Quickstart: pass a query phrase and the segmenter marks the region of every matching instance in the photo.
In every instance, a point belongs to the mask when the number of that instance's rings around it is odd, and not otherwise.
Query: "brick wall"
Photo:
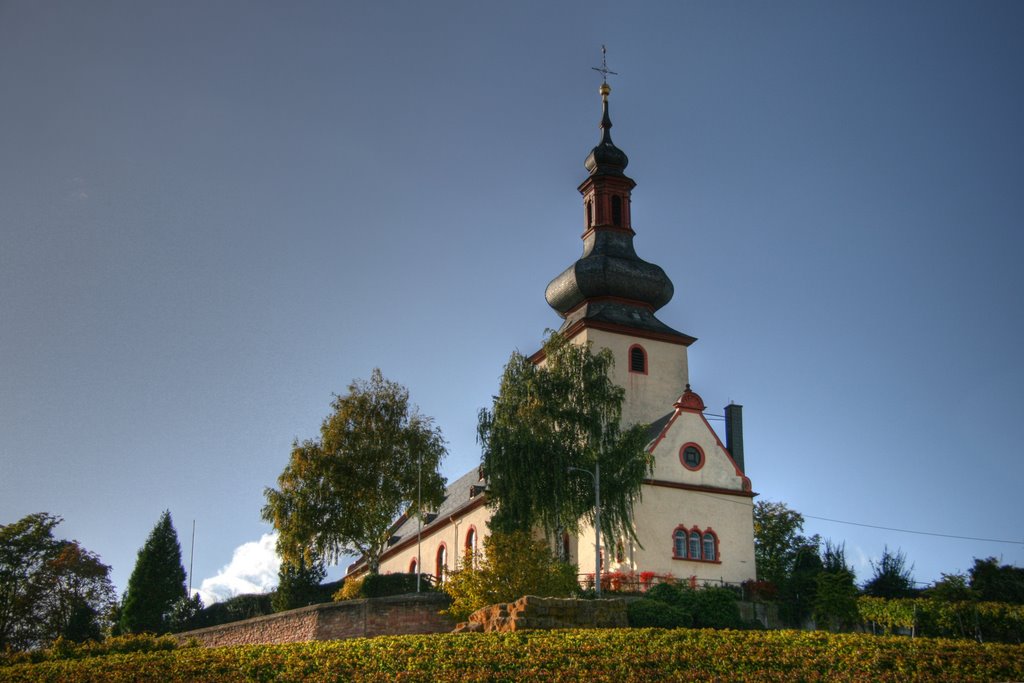
[[[449,604],[447,596],[437,593],[424,593],[369,599],[362,599],[322,604],[192,631],[176,634],[177,638],[182,641],[194,638],[207,647],[244,644],[262,644],[317,640],[327,640],[369,636],[448,632],[454,628],[454,621],[438,612]]]

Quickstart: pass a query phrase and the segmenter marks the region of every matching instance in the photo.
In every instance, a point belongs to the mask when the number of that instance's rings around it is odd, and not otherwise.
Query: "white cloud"
[[[235,549],[231,561],[225,566],[215,576],[203,579],[201,586],[197,590],[206,606],[241,594],[269,592],[277,586],[280,561],[275,550],[277,533],[269,533],[263,535],[259,540],[245,543]]]

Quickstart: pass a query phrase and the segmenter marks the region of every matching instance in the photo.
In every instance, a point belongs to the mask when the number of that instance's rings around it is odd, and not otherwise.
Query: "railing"
[[[602,592],[621,593],[643,593],[660,583],[668,583],[678,585],[683,585],[695,590],[710,587],[726,588],[733,591],[742,599],[748,599],[748,588],[745,584],[725,581],[724,579],[707,579],[694,576],[686,577],[679,577],[669,574],[660,574],[653,572],[602,572],[601,577],[601,586]],[[593,590],[595,585],[593,573],[578,574],[578,580],[583,590]]]

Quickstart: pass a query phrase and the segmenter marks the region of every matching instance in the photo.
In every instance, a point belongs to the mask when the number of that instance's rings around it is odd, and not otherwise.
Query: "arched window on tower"
[[[586,211],[587,227],[589,228],[594,225],[593,214],[593,200],[588,200],[586,206]]]
[[[614,226],[621,227],[622,225],[622,201],[621,197],[617,195],[613,195],[611,199],[612,213],[612,222]]]
[[[637,343],[629,348],[629,371],[632,373],[647,374],[648,370],[647,365],[647,355],[645,349]]]

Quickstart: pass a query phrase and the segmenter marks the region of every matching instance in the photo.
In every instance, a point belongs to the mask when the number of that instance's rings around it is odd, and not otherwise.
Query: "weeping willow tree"
[[[492,531],[509,532],[542,529],[550,541],[564,531],[577,533],[581,523],[594,524],[595,502],[593,479],[580,470],[592,473],[600,462],[601,531],[608,538],[636,538],[631,522],[633,505],[639,497],[643,481],[652,468],[652,458],[646,451],[646,424],[622,429],[620,423],[624,392],[609,376],[615,360],[608,349],[593,354],[589,345],[572,344],[562,336],[553,332],[543,344],[544,363],[541,368],[517,352],[513,353],[504,370],[499,391],[490,410],[480,410],[477,434],[483,448],[483,471],[488,480],[488,504],[495,510],[490,524]]]

